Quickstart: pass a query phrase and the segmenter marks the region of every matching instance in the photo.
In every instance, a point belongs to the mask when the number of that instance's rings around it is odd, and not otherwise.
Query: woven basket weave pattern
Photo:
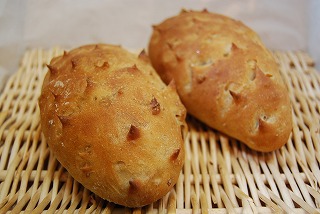
[[[38,103],[42,81],[47,70],[46,66],[54,56],[62,54],[63,50],[59,48],[53,48],[48,50],[36,49],[28,50],[22,59],[19,70],[11,76],[1,94],[0,99],[0,201],[0,213],[30,213],[123,213],[191,213],[273,213],[277,212],[296,213],[319,213],[320,194],[319,190],[320,178],[320,76],[314,68],[313,61],[305,52],[274,52],[275,57],[279,63],[282,76],[288,88],[293,108],[293,132],[287,144],[279,150],[271,153],[261,153],[253,151],[237,141],[209,128],[192,118],[188,118],[189,130],[185,139],[185,164],[175,188],[159,201],[145,207],[133,209],[125,208],[103,200],[86,189],[72,178],[51,153],[41,133]]]

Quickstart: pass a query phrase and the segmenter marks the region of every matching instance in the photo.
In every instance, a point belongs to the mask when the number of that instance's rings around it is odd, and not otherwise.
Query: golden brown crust
[[[173,186],[177,180],[184,160],[184,153],[183,140],[181,134],[181,126],[185,126],[185,109],[181,103],[174,87],[165,85],[148,62],[145,54],[139,55],[141,59],[117,46],[99,44],[80,47],[52,60],[48,67],[50,71],[45,77],[39,102],[41,117],[41,125],[48,144],[60,162],[76,180],[101,197],[113,202],[130,207],[138,207],[154,202],[166,194]]]
[[[208,125],[233,137],[240,140],[252,148],[259,151],[271,151],[277,149],[286,143],[291,132],[292,126],[291,106],[287,90],[280,75],[278,66],[270,53],[264,46],[256,33],[240,22],[221,15],[210,13],[206,11],[199,12],[193,11],[184,11],[177,16],[172,17],[153,27],[153,32],[149,45],[149,54],[152,64],[163,80],[167,83],[174,79],[176,83],[178,92],[189,113],[193,115]]]

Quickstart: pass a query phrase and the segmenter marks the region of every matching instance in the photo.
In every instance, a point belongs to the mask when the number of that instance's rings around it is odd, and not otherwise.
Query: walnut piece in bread
[[[292,128],[292,112],[288,92],[279,71],[279,67],[272,55],[266,48],[256,33],[241,22],[222,15],[212,13],[205,11],[183,11],[178,15],[167,19],[157,25],[153,26],[153,32],[149,43],[148,52],[152,64],[163,80],[168,83],[174,79],[181,99],[188,112],[211,127],[227,134],[241,141],[253,149],[266,152],[278,149],[288,141]]]
[[[48,67],[49,71],[45,77],[39,102],[42,130],[47,142],[57,159],[77,181],[99,196],[115,203],[130,207],[139,207],[153,202],[161,198],[172,189],[178,179],[184,160],[184,145],[181,128],[186,127],[185,119],[186,111],[176,92],[174,82],[168,86],[164,84],[152,67],[146,55],[142,52],[139,57],[118,46],[99,44],[82,46],[53,59]]]

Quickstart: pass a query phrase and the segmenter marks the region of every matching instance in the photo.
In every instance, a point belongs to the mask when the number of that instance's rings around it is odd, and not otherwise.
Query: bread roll
[[[188,112],[211,127],[227,134],[243,142],[253,149],[266,152],[280,148],[287,142],[292,128],[292,117],[291,106],[287,90],[280,74],[278,66],[270,52],[265,48],[257,34],[239,21],[204,10],[200,12],[196,11],[183,11],[179,15],[172,17],[153,27],[153,32],[149,44],[149,54],[152,64],[163,80],[168,83],[174,79],[181,99]]]
[[[100,44],[80,47],[52,60],[48,67],[50,71],[45,77],[39,102],[42,130],[49,146],[58,160],[78,182],[99,196],[115,203],[130,207],[138,207],[152,203],[165,195],[175,185],[184,161],[184,147],[181,129],[185,124],[185,117],[186,111],[177,94],[173,83],[167,86],[163,83],[148,61],[146,56],[142,53],[139,57],[130,53],[118,46]]]

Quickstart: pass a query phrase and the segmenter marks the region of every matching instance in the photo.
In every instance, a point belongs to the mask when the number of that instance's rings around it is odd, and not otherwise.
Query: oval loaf
[[[143,53],[137,56],[117,46],[101,44],[80,47],[51,60],[49,71],[45,77],[39,102],[42,130],[49,146],[58,160],[77,181],[101,197],[118,204],[130,207],[139,207],[154,202],[168,193],[175,184],[180,173],[184,160],[184,147],[181,129],[185,124],[185,117],[186,111],[176,92],[174,84],[165,85],[151,66],[147,56]]]
[[[278,66],[271,53],[265,48],[257,34],[239,21],[204,10],[200,12],[196,11],[183,11],[178,15],[167,19],[153,27],[153,33],[150,40],[148,53],[154,67],[164,81],[168,83],[174,79],[181,99],[188,112],[211,127],[227,134],[243,142],[253,149],[266,152],[278,149],[286,143],[290,135],[292,127],[292,112],[288,92],[280,74]]]

